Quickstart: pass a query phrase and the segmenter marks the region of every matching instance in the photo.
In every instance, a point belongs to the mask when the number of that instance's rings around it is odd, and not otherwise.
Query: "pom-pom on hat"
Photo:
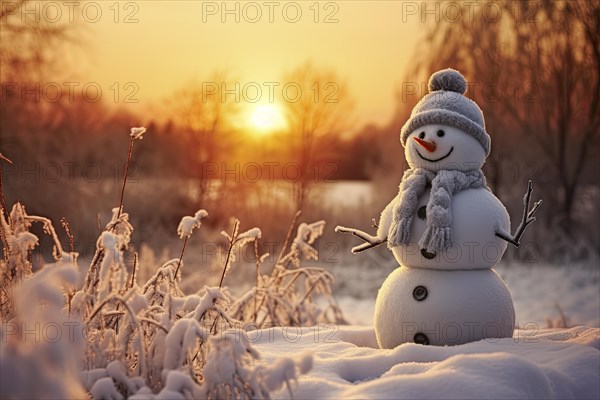
[[[467,88],[467,83],[463,75],[454,69],[449,68],[433,73],[429,80],[429,93],[420,100],[413,110],[410,117],[401,129],[401,142],[404,147],[410,133],[422,126],[430,124],[442,124],[455,127],[475,137],[483,147],[487,156],[490,151],[491,140],[485,129],[485,121],[482,111],[474,101],[464,96]]]

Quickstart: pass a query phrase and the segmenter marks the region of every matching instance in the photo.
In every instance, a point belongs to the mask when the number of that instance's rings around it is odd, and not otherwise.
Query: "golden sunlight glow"
[[[271,104],[267,105],[260,105],[255,108],[251,115],[251,123],[255,130],[262,133],[269,133],[279,129],[284,128],[286,124],[283,116],[279,108],[276,105]]]

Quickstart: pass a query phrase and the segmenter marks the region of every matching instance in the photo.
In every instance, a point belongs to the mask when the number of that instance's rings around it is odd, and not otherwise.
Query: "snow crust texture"
[[[516,399],[539,399],[598,398],[600,394],[600,381],[598,377],[600,369],[600,329],[584,327],[535,331],[517,330],[513,338],[483,340],[457,346],[426,346],[410,343],[388,350],[378,348],[373,327],[351,327],[329,328],[303,328],[301,333],[280,328],[255,334],[256,347],[267,363],[283,354],[295,353],[310,349],[314,352],[314,365],[310,373],[299,381],[294,393],[294,398],[315,399],[352,399],[356,398],[389,399],[458,399],[493,398]],[[288,398],[283,391],[274,397]]]

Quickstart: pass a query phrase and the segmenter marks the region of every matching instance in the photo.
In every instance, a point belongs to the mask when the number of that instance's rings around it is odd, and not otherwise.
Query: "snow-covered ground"
[[[516,398],[531,399],[600,398],[600,329],[581,327],[567,329],[542,330],[537,332],[517,330],[513,339],[485,340],[458,346],[444,347],[426,346],[408,343],[391,350],[378,349],[373,328],[348,326],[334,329],[330,327],[312,328],[276,328],[260,331],[250,335],[262,357],[268,364],[278,357],[308,351],[313,352],[314,362],[313,370],[299,380],[293,394],[293,398],[310,399],[337,399],[360,398],[382,399],[447,398]],[[275,394],[275,398],[290,398],[285,390]]]
[[[529,329],[516,329],[512,339],[485,340],[459,346],[439,347],[406,343],[392,350],[378,349],[372,322],[376,291],[364,282],[376,283],[364,277],[372,273],[351,267],[347,274],[357,274],[357,286],[367,290],[363,298],[345,294],[337,298],[351,326],[322,326],[318,328],[274,328],[249,334],[267,364],[279,356],[311,352],[314,358],[314,366],[311,372],[299,380],[293,394],[293,398],[320,399],[365,398],[381,399],[422,398],[524,398],[529,399],[600,398],[600,296],[600,269],[592,267],[556,267],[536,265],[498,266],[497,271],[507,283],[513,296],[519,326]],[[289,398],[288,392],[280,391],[275,397]],[[571,328],[555,328],[565,324]]]
[[[339,262],[322,265],[336,277],[335,295],[350,326],[337,326],[273,328],[248,333],[265,365],[273,365],[280,356],[295,356],[309,351],[313,356],[313,369],[306,375],[301,376],[293,390],[293,398],[308,399],[370,398],[375,399],[398,398],[595,398],[600,398],[600,269],[594,264],[583,265],[501,264],[495,268],[508,285],[514,302],[518,326],[525,329],[516,329],[512,339],[486,340],[458,346],[445,347],[425,346],[408,343],[391,350],[378,349],[372,324],[377,289],[397,265],[392,258],[380,257],[375,251],[365,256],[347,256],[340,251]],[[238,268],[228,283],[234,288],[242,286],[243,280],[251,281],[252,268]],[[283,389],[273,394],[273,398],[290,398],[288,391]]]

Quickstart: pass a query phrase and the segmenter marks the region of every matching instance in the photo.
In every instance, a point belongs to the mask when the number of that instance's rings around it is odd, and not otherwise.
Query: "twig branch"
[[[85,322],[87,323],[91,322],[94,318],[105,305],[114,300],[115,301],[122,304],[125,308],[129,314],[133,322],[137,327],[138,323],[136,315],[133,311],[130,306],[127,302],[128,300],[135,291],[131,291],[123,296],[114,294],[109,296],[105,299],[96,307],[88,318]]]
[[[520,223],[516,230],[514,236],[507,232],[497,231],[495,235],[500,238],[512,244],[518,248],[520,245],[520,240],[524,232],[528,225],[537,219],[533,216],[537,211],[541,205],[543,201],[541,199],[534,203],[533,208],[529,211],[529,206],[531,198],[532,188],[532,182],[530,179],[528,182],[528,188],[526,193],[523,199],[523,215]]]
[[[61,225],[65,231],[69,239],[70,250],[72,254],[73,252],[74,254],[74,236],[70,230],[70,226],[66,218],[67,217],[62,217],[60,221]]]
[[[44,232],[49,235],[52,239],[56,250],[56,254],[54,254],[55,260],[59,261],[62,256],[64,251],[61,244],[57,234],[54,228],[50,219],[43,217],[38,216],[26,215],[24,218],[29,221],[36,222],[43,224]]]
[[[293,217],[288,229],[285,240],[284,241],[281,248],[280,253],[275,264],[276,265],[280,264],[282,259],[284,258],[284,253],[290,241],[293,230],[298,219],[302,212],[301,210],[298,210]]]
[[[219,289],[222,289],[222,285],[229,266],[230,261],[233,249],[238,237],[239,220],[235,219],[232,233],[229,237],[229,246],[224,266],[222,274],[220,280],[219,285]],[[216,333],[217,322],[220,315],[217,315],[211,327],[210,332],[214,334]],[[215,305],[217,300],[215,297],[213,300],[213,308],[219,312]]]
[[[155,326],[160,329],[167,334],[170,332],[166,328],[156,321],[150,318],[142,317],[138,317],[139,322],[144,322]]]
[[[132,274],[130,288],[133,288],[136,282],[136,271],[138,270],[139,264],[139,257],[137,252],[134,252],[134,261],[132,269]]]
[[[189,236],[185,236],[181,251],[180,255],[174,275],[176,279],[181,264],[185,249]]]
[[[234,226],[233,229],[232,234],[230,238],[229,246],[225,262],[222,274],[220,280],[219,285],[219,289],[221,289],[227,270],[228,269],[234,245],[237,239],[237,235],[239,223],[239,220],[236,219],[234,222]]]
[[[259,288],[259,277],[260,261],[261,263],[259,252],[258,239],[254,241],[254,251],[256,267],[255,278],[255,288]],[[258,300],[257,296],[254,296],[254,314],[253,321],[255,321],[258,313]]]
[[[13,164],[13,162],[2,154],[1,152],[0,154],[0,205],[2,208],[2,213],[6,213],[6,217],[10,225],[10,213],[7,207],[3,191],[3,174],[2,161],[4,161],[11,165]]]
[[[125,166],[124,177],[121,193],[120,198],[119,208],[117,218],[117,221],[121,214],[123,209],[124,194],[128,173],[129,165],[131,160],[133,148],[134,146],[135,137],[131,136],[129,147],[128,154],[127,162]]]
[[[344,227],[342,226],[337,226],[334,231],[338,233],[351,234],[366,242],[362,244],[354,247],[351,250],[353,254],[354,254],[376,247],[386,242],[387,241],[387,237],[383,239],[369,234],[363,231],[357,229]]]

